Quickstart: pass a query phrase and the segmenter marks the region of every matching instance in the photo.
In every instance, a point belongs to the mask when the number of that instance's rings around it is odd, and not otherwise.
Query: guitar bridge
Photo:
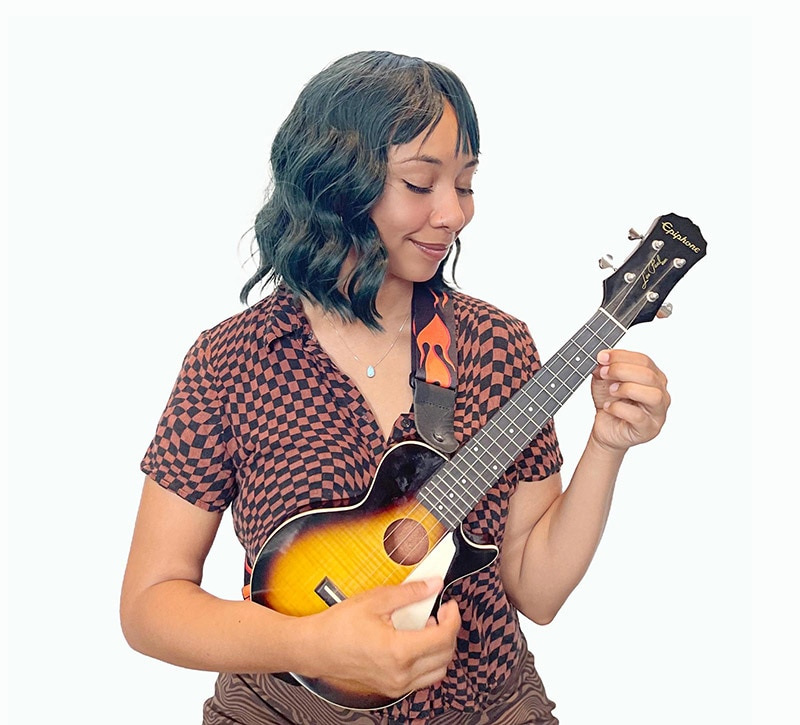
[[[325,577],[317,586],[314,591],[329,607],[346,599],[345,595],[339,589],[328,577]]]

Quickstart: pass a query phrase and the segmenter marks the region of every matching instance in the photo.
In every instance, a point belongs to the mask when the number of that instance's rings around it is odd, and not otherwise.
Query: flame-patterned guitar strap
[[[413,408],[416,427],[421,438],[430,445],[445,453],[452,453],[458,446],[454,433],[454,408],[457,379],[456,367],[457,363],[456,334],[451,294],[446,290],[436,291],[424,284],[416,283],[414,289],[412,315],[412,363],[411,384],[414,390]]]

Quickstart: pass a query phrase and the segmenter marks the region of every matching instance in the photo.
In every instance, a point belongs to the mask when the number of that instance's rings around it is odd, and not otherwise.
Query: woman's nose
[[[462,198],[454,188],[437,195],[435,206],[431,214],[431,225],[436,228],[445,228],[454,231],[458,231],[465,225],[466,219],[466,215],[462,203]]]

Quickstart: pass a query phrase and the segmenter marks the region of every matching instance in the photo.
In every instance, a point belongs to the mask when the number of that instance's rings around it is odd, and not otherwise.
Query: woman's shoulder
[[[526,323],[522,320],[488,301],[459,291],[453,294],[453,305],[458,341],[458,352],[462,370],[468,378],[473,372],[478,376],[474,378],[480,386],[486,375],[491,376],[503,371],[513,379],[526,380],[532,366],[538,365],[538,355],[534,341]]]
[[[519,318],[503,310],[494,304],[483,299],[470,295],[459,290],[451,291],[454,313],[458,324],[480,329],[487,328],[501,328],[514,331],[520,334],[528,335],[528,330],[526,323]]]
[[[257,348],[269,347],[276,338],[295,333],[302,325],[301,317],[290,293],[283,288],[278,288],[246,308],[231,315],[202,331],[198,338],[198,342],[216,353],[226,355],[235,350],[240,353],[246,353],[249,346]]]

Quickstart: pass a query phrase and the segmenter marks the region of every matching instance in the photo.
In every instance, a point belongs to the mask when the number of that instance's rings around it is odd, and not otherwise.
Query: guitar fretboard
[[[420,488],[416,497],[449,529],[455,529],[497,480],[596,367],[596,356],[601,350],[613,347],[628,330],[601,307],[590,320],[517,392],[494,415],[491,420]]]

